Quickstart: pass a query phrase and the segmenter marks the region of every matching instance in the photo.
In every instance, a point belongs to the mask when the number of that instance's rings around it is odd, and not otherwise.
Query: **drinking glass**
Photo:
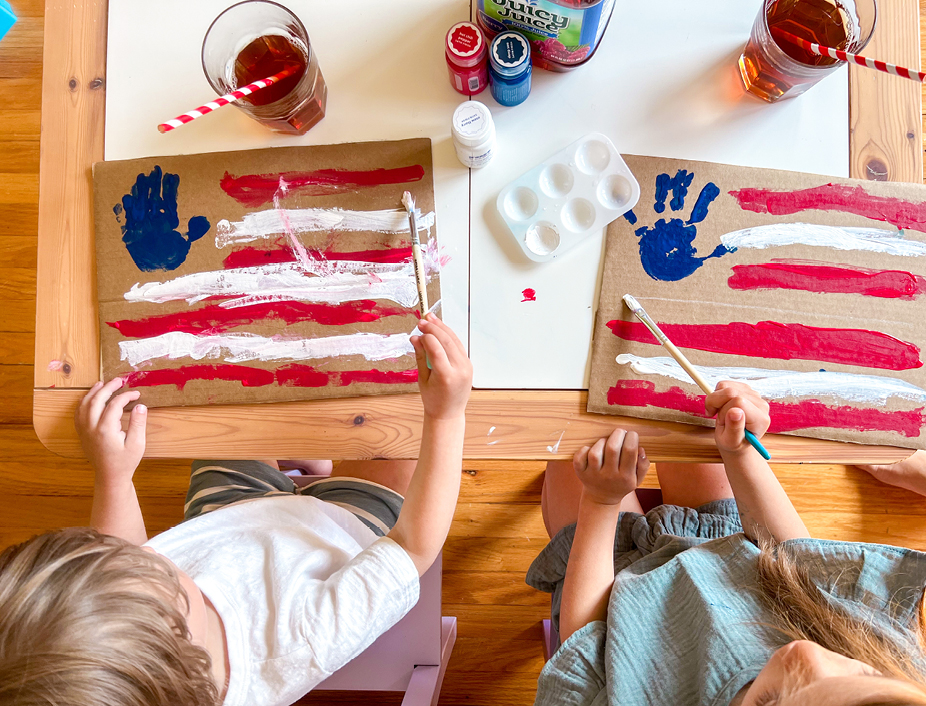
[[[834,72],[844,63],[827,57],[816,56],[782,38],[774,38],[769,26],[783,30],[809,41],[854,53],[860,53],[869,42],[877,22],[877,0],[763,0],[761,9],[754,23],[749,40],[738,62],[743,83],[748,92],[770,103],[800,95],[823,78]]]
[[[269,0],[246,0],[228,8],[215,19],[206,34],[202,48],[202,66],[208,82],[219,95],[223,95],[251,82],[268,77],[264,75],[248,75],[246,69],[249,64],[245,57],[254,55],[254,47],[272,46],[272,59],[263,48],[264,66],[275,66],[268,75],[279,72],[286,64],[280,61],[304,65],[304,70],[295,85],[285,79],[234,103],[242,111],[274,131],[302,135],[325,116],[327,88],[306,30],[299,18],[283,6]],[[282,96],[276,96],[286,84],[291,89]],[[267,103],[265,92],[271,92],[272,102]],[[254,43],[263,38],[266,42]]]

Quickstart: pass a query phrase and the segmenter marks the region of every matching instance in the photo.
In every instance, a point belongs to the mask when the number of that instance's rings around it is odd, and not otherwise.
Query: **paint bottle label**
[[[591,58],[606,29],[614,7],[614,0],[573,0],[556,2],[552,0],[478,0],[477,23],[490,37],[507,30],[521,31],[530,41],[535,65],[541,68],[562,71],[574,68]]]

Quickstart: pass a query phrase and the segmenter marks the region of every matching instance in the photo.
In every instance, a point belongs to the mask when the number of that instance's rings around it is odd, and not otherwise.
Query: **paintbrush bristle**
[[[637,313],[638,311],[642,311],[642,307],[637,300],[631,294],[626,294],[623,296],[623,300],[628,307],[633,313]]]
[[[413,213],[415,210],[415,204],[414,199],[412,195],[409,191],[405,191],[402,198],[402,202],[406,209],[409,213]]]

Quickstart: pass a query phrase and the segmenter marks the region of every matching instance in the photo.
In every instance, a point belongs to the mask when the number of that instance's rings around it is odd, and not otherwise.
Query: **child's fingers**
[[[459,363],[461,357],[465,357],[465,353],[462,349],[462,345],[449,327],[437,318],[432,315],[422,322],[425,325],[422,331],[435,337],[440,343],[449,361],[455,365]],[[421,328],[421,322],[418,327]]]
[[[144,451],[146,443],[146,433],[147,411],[146,406],[140,404],[133,408],[130,414],[128,429],[126,433],[125,447],[130,451],[141,455]]]
[[[593,472],[596,472],[602,468],[604,462],[604,458],[607,439],[603,438],[597,441],[590,449],[588,455],[588,462],[587,469]]]
[[[573,460],[574,469],[577,474],[583,473],[587,467],[588,463],[588,458],[590,450],[590,446],[582,446],[575,454]]]
[[[137,390],[133,390],[114,396],[104,410],[100,421],[102,426],[110,425],[117,427],[121,430],[121,418],[125,408],[130,403],[140,398],[141,392]]]
[[[431,371],[428,367],[427,362],[427,357],[421,340],[422,336],[414,336],[409,339],[414,348],[417,366],[419,375],[418,379],[420,384],[428,382]]]
[[[637,466],[636,470],[637,476],[637,486],[639,486],[643,481],[649,470],[650,466],[649,460],[646,456],[645,450],[641,445],[638,450],[637,459]]]
[[[88,405],[88,415],[91,422],[100,418],[107,403],[110,399],[115,391],[121,388],[123,384],[123,380],[117,377],[101,386]]]
[[[730,386],[732,383],[721,382],[715,391],[706,396],[705,401],[705,405],[707,412],[710,416],[714,416],[727,404],[736,397],[740,396],[739,391],[735,388]]]
[[[745,438],[746,418],[745,412],[741,409],[737,407],[730,407],[722,412],[724,419],[724,426],[723,433],[725,438],[730,446],[742,444]]]
[[[621,475],[626,475],[629,477],[635,477],[637,468],[639,443],[639,438],[636,432],[630,431],[625,434],[620,452],[619,468]]]
[[[607,439],[605,446],[605,456],[604,461],[616,470],[620,469],[621,452],[623,445],[626,441],[627,431],[621,428],[616,428]]]
[[[432,373],[440,373],[444,375],[448,374],[452,367],[445,351],[439,340],[429,332],[424,334],[421,338],[422,345],[427,353],[431,363]]]

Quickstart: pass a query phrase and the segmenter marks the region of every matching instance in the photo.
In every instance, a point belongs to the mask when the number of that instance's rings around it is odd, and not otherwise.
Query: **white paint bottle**
[[[491,113],[485,105],[477,101],[468,101],[459,105],[454,112],[452,120],[451,133],[458,158],[464,165],[470,168],[481,168],[490,162],[496,153],[496,130]]]

